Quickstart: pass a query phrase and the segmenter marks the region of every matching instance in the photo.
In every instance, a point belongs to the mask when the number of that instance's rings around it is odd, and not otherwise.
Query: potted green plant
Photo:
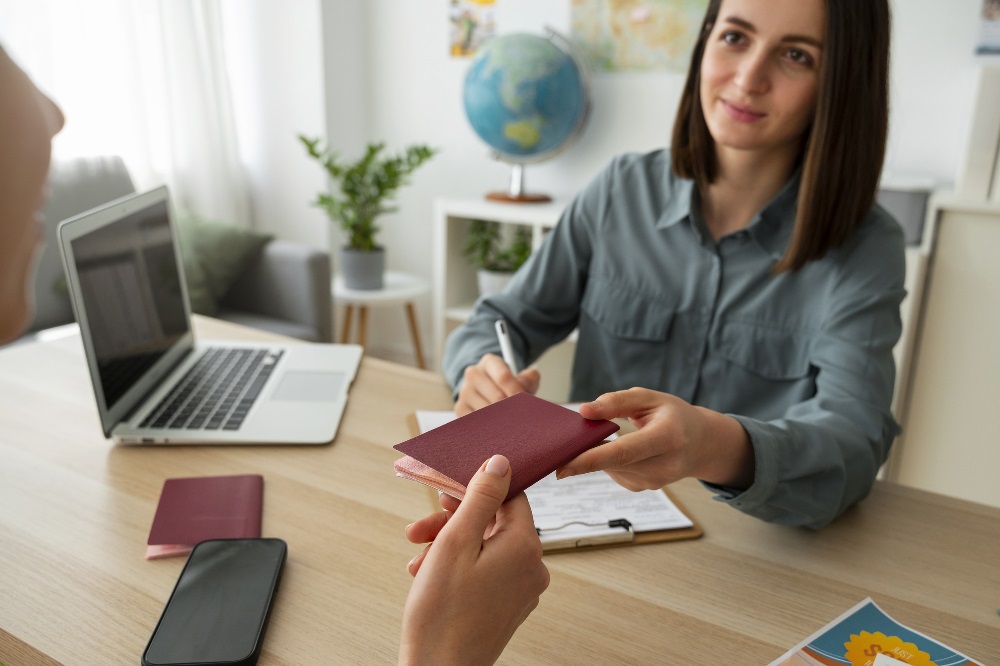
[[[505,239],[500,222],[481,220],[472,220],[469,225],[464,253],[472,265],[477,268],[477,282],[481,296],[502,291],[516,270],[527,260],[531,253],[531,229],[517,224]]]
[[[424,145],[412,145],[398,155],[384,154],[385,143],[369,143],[363,156],[354,162],[347,162],[328,146],[322,146],[320,138],[309,138],[301,134],[297,137],[305,147],[309,155],[321,164],[335,185],[329,193],[320,193],[313,203],[326,211],[330,219],[346,233],[347,241],[341,251],[341,270],[346,286],[353,289],[382,289],[385,263],[385,251],[377,242],[379,216],[397,210],[387,204],[398,188],[407,183],[410,174],[435,154],[436,150]]]

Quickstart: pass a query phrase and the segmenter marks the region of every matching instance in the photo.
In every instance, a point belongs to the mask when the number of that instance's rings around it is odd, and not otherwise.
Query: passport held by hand
[[[399,451],[406,455],[393,463],[397,476],[420,482],[460,499],[464,497],[466,487],[483,463],[495,454],[502,454],[510,460],[513,476],[506,500],[524,490],[587,450],[598,445],[620,428],[617,424],[606,420],[588,420],[575,412],[527,393],[520,393],[478,410],[394,446]]]

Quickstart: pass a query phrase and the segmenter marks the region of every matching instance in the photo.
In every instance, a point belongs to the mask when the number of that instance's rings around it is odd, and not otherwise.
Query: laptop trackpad
[[[334,372],[306,371],[289,371],[283,376],[271,399],[277,400],[300,401],[334,401],[340,398],[342,394],[344,381],[344,373]]]

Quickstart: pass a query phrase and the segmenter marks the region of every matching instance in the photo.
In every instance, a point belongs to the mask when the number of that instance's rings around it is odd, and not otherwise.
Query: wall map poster
[[[707,6],[707,0],[572,0],[571,14],[573,40],[583,48],[594,71],[686,71],[690,60],[690,55]]]

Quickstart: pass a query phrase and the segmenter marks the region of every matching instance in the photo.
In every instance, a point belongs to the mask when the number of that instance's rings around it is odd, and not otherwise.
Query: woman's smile
[[[765,117],[766,113],[755,111],[750,107],[735,103],[724,99],[719,99],[722,105],[729,117],[737,121],[746,123],[755,122]]]

